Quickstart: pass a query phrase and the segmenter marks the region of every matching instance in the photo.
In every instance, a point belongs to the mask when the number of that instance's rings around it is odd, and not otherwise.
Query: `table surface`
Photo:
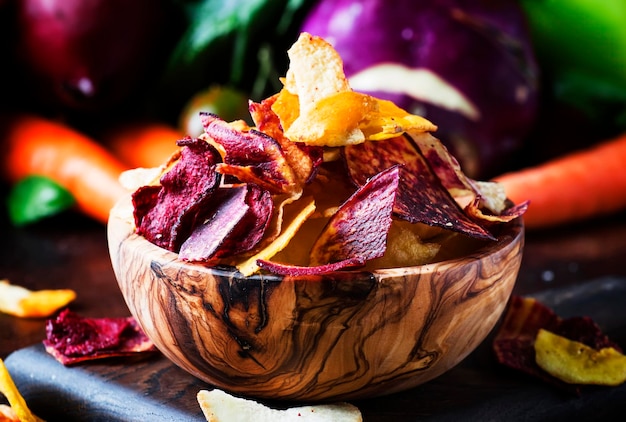
[[[105,227],[78,215],[68,214],[25,228],[14,228],[9,224],[5,214],[0,214],[0,233],[2,237],[0,256],[0,278],[31,289],[58,288],[71,288],[77,292],[77,299],[70,307],[83,316],[100,317],[128,316],[129,312],[118,289],[108,256]],[[616,215],[583,224],[555,229],[527,233],[523,260],[514,295],[545,294],[576,288],[595,280],[626,279],[626,215]],[[407,417],[403,419],[403,406],[410,406],[418,393],[423,400],[443,404],[429,409],[433,420],[446,420],[445,415],[450,416],[455,403],[472,401],[474,407],[482,401],[488,404],[490,392],[513,388],[516,392],[515,401],[536,400],[536,391],[525,399],[519,399],[519,392],[526,394],[536,388],[540,396],[548,390],[538,382],[507,372],[502,375],[486,374],[477,382],[475,371],[464,363],[427,387],[393,395],[370,402],[357,403],[363,410],[365,421],[378,420],[373,407],[387,406],[386,417],[393,415],[397,420],[414,420]],[[0,313],[0,357],[4,359],[13,352],[40,344],[45,334],[45,319],[21,319]],[[619,316],[610,312],[602,324],[609,324],[614,332],[623,332],[626,325],[622,311]],[[594,397],[602,397],[606,400],[626,401],[626,390],[619,388],[620,396],[610,390],[596,391]],[[484,353],[477,351],[467,361],[488,359]],[[574,410],[568,398],[564,403]],[[512,406],[500,400],[499,406]],[[488,348],[487,339],[480,349]]]

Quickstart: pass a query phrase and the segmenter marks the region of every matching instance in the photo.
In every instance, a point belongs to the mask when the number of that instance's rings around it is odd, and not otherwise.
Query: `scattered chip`
[[[43,343],[47,352],[63,365],[70,365],[85,361],[112,357],[136,355],[140,353],[155,352],[156,348],[133,317],[109,318],[88,318],[80,316],[66,309],[59,314],[55,319],[48,320],[46,326],[46,338]]]
[[[48,317],[60,309],[66,306],[76,298],[76,292],[70,289],[61,289],[32,291],[21,286],[10,284],[8,280],[0,280],[0,312],[6,313],[17,317],[32,318]]]
[[[212,422],[289,422],[293,421],[312,422],[362,422],[362,416],[360,410],[355,406],[345,402],[293,407],[282,409],[275,409],[253,400],[236,397],[218,389],[211,390],[201,390],[197,395],[198,402],[207,421]]]
[[[11,407],[0,405],[0,421],[3,420],[1,416],[6,415],[6,420],[13,422],[42,422],[42,420],[32,413],[23,397],[17,388],[11,376],[2,359],[0,359],[0,393],[5,396]]]
[[[567,338],[571,341],[578,342],[597,350],[611,348],[621,353],[621,348],[607,337],[590,317],[575,317],[562,319],[552,310],[535,299],[513,296],[509,303],[502,323],[493,341],[493,347],[498,361],[502,364],[533,376],[574,394],[580,394],[580,385],[568,383],[557,377],[552,376],[538,365],[536,358],[535,343],[540,330],[546,330],[557,335]]]
[[[618,386],[626,381],[626,356],[612,347],[605,347],[597,350],[584,344],[553,333],[544,329],[540,329],[535,341],[536,362],[544,370],[553,376],[569,384],[590,384],[612,386]]]

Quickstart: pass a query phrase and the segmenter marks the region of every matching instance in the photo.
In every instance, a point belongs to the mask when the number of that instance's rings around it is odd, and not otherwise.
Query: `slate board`
[[[4,361],[32,410],[48,421],[205,421],[196,400],[197,391],[212,388],[176,367],[160,355],[139,359],[114,359],[64,367],[46,353],[41,344],[14,352]],[[461,364],[435,380],[407,391],[380,398],[351,402],[361,409],[365,422],[392,421],[552,421],[621,420],[626,412],[626,384],[616,388],[586,387],[581,397],[574,397],[521,374],[498,365],[491,352],[491,336]],[[589,315],[617,343],[626,346],[626,279],[604,278],[573,287],[533,295],[563,317]],[[274,406],[284,406],[286,403],[267,403]]]

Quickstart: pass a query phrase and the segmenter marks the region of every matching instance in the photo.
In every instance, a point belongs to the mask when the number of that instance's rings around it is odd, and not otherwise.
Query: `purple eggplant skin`
[[[28,77],[28,89],[36,95],[37,100],[59,109],[78,110],[96,112],[118,107],[145,86],[155,73],[155,63],[164,47],[165,32],[168,28],[167,0],[14,0],[16,4],[16,19],[19,29],[16,42],[18,59]]]
[[[399,106],[413,113],[422,115],[438,126],[436,134],[457,158],[466,173],[473,177],[490,177],[514,165],[524,144],[538,117],[540,75],[525,17],[515,0],[319,0],[308,13],[300,30],[322,37],[331,43],[343,58],[345,71],[354,89],[393,101]],[[451,92],[464,106],[456,107],[446,99]]]

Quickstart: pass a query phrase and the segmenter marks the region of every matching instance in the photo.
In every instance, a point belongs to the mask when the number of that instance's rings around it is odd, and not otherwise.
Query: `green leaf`
[[[9,217],[12,223],[17,226],[27,225],[62,212],[70,208],[75,204],[75,200],[72,194],[64,188],[52,180],[42,176],[29,176],[14,185],[7,199],[7,204]]]
[[[236,49],[245,51],[248,33],[258,19],[263,16],[265,11],[274,9],[272,0],[232,0],[228,1],[214,0],[202,0],[186,7],[190,22],[187,30],[178,44],[170,61],[170,66],[176,68],[194,66],[202,56],[215,50],[217,44],[234,35],[237,43],[244,43]],[[232,55],[232,65],[233,69],[241,64],[241,52]]]

